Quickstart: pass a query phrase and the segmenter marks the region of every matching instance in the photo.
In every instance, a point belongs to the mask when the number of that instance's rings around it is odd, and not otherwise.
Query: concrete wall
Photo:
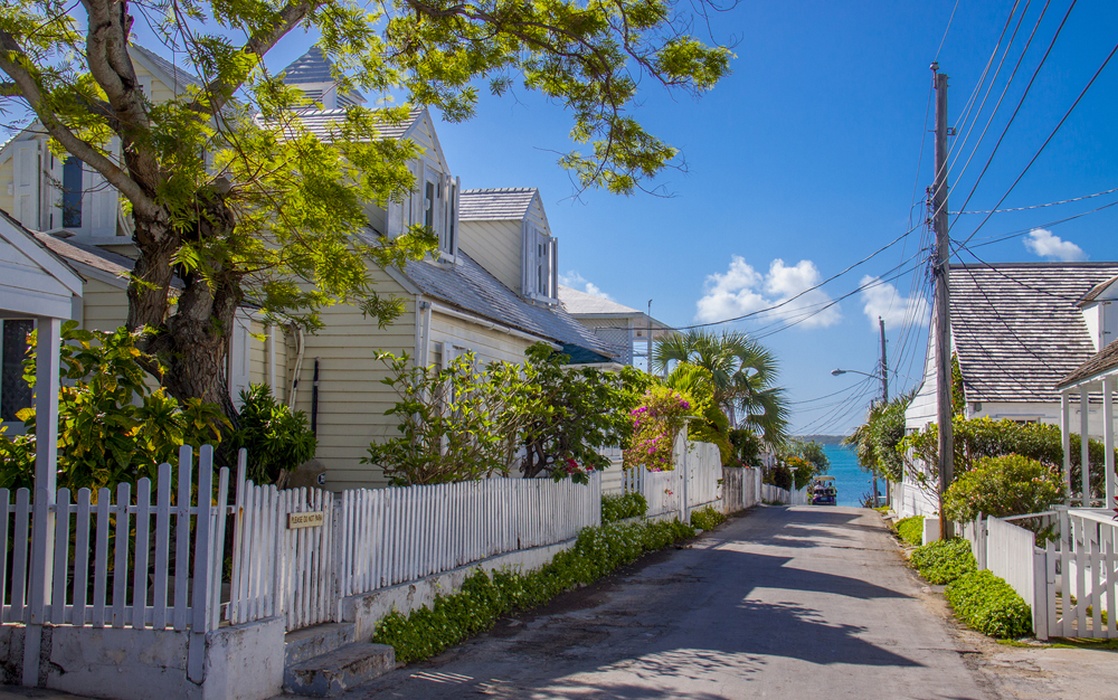
[[[254,700],[273,697],[281,692],[283,675],[284,620],[278,617],[243,625],[227,627],[202,635],[195,635],[187,631],[45,626],[43,630],[37,686],[93,697],[145,700],[162,697],[205,700],[234,699]],[[19,683],[24,652],[24,626],[5,625],[0,628],[0,682],[11,684]],[[201,676],[193,680],[189,669],[192,652],[201,657]]]

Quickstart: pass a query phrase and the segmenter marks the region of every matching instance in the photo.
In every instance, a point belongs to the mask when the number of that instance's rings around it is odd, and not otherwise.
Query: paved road
[[[497,628],[427,663],[399,670],[347,694],[348,698],[459,698],[479,695],[500,698],[674,698],[701,700],[733,698],[981,699],[994,696],[968,667],[939,602],[904,565],[878,514],[861,508],[756,508],[694,542],[688,549],[667,552],[603,585],[566,595],[547,611],[500,623]]]

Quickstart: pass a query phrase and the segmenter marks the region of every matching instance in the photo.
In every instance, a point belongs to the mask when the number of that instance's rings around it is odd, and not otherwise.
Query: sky
[[[709,38],[734,48],[733,73],[702,99],[668,94],[646,80],[635,116],[652,132],[681,150],[687,169],[666,172],[649,185],[668,196],[580,193],[554,161],[567,146],[568,123],[561,107],[520,91],[511,98],[485,99],[471,122],[439,126],[442,148],[464,187],[534,186],[541,190],[553,233],[559,237],[560,272],[566,284],[645,311],[672,327],[746,331],[778,356],[796,433],[846,434],[863,421],[870,401],[880,396],[880,380],[852,373],[832,377],[835,367],[876,374],[880,352],[878,317],[885,319],[890,395],[913,390],[922,373],[930,314],[930,232],[926,226],[925,189],[933,180],[933,60],[949,78],[948,121],[957,130],[949,146],[949,211],[1027,210],[951,215],[953,262],[1115,260],[1118,175],[1118,58],[1107,64],[1071,111],[1072,106],[1115,48],[1118,4],[1102,0],[1078,2],[1064,21],[1069,2],[1054,1],[1042,17],[1040,3],[976,0],[824,2],[744,2],[714,18]],[[717,323],[750,314],[746,320]]]
[[[1113,0],[1036,0],[844,0],[745,0],[693,24],[699,37],[733,49],[732,73],[702,98],[667,91],[646,77],[632,114],[657,136],[681,150],[681,162],[645,186],[657,193],[620,196],[597,191],[580,192],[556,159],[569,149],[570,120],[561,107],[519,87],[503,97],[483,96],[473,119],[450,125],[434,114],[441,146],[462,187],[538,187],[553,232],[558,239],[562,283],[644,310],[671,327],[745,331],[776,354],[796,433],[846,434],[863,420],[870,401],[880,396],[880,381],[873,376],[880,365],[879,317],[885,319],[890,395],[913,390],[922,373],[930,314],[930,231],[926,225],[925,190],[933,180],[933,61],[949,79],[949,180],[953,262],[1113,260],[1118,217],[1118,59],[1108,60],[1115,48],[1118,6]],[[276,71],[305,51],[314,38],[298,32],[285,38],[266,59]],[[832,377],[835,367],[855,372]]]

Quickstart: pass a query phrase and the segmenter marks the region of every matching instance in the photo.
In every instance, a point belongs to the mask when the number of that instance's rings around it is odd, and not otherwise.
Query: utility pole
[[[884,410],[889,401],[888,390],[888,371],[886,347],[885,322],[883,318],[879,317],[880,339],[880,347],[881,351],[880,362],[880,366],[882,390],[882,409]],[[875,471],[872,479],[873,501],[873,505],[875,508],[879,506],[879,493],[877,475]],[[886,489],[888,498],[889,487],[888,486],[889,482],[886,478]]]
[[[949,303],[949,266],[950,254],[948,229],[947,140],[949,135],[947,123],[947,90],[948,76],[938,72],[938,63],[932,63],[936,96],[935,123],[935,177],[932,189],[932,218],[936,241],[933,275],[935,286],[936,331],[935,344],[937,375],[937,396],[939,501],[941,537],[945,539],[953,535],[953,528],[943,514],[943,496],[953,479],[952,372]]]

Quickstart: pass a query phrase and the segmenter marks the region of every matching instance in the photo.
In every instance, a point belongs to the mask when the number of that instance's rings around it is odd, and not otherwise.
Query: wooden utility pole
[[[889,402],[888,387],[888,370],[886,348],[885,321],[879,316],[880,342],[880,365],[882,392],[882,409],[884,410]],[[873,499],[875,508],[879,506],[879,495],[877,475],[875,471],[872,481]],[[887,497],[890,483],[886,478],[886,483]]]
[[[950,333],[949,296],[949,267],[950,253],[948,228],[947,141],[948,137],[947,114],[947,90],[948,76],[938,72],[938,63],[932,63],[936,98],[935,117],[936,121],[934,158],[935,162],[935,177],[932,189],[932,219],[936,239],[935,258],[933,269],[935,288],[936,329],[935,346],[937,374],[938,467],[941,538],[953,536],[953,528],[944,515],[943,508],[944,493],[953,479],[952,385],[953,381]]]

